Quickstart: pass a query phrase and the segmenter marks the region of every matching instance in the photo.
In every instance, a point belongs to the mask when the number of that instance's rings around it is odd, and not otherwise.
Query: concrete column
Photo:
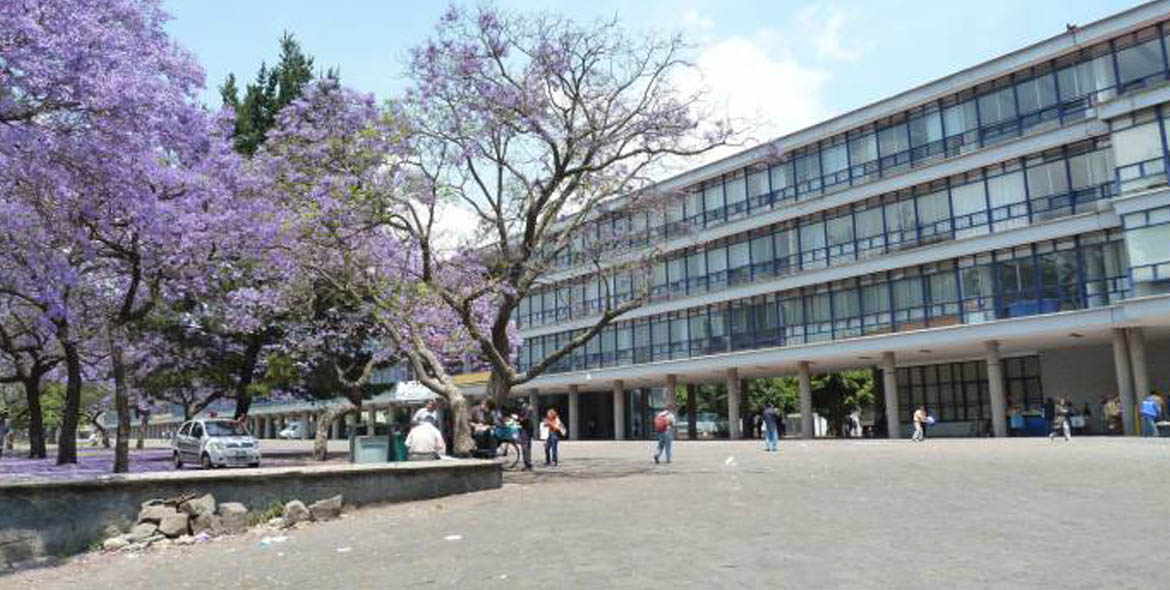
[[[368,409],[368,416],[367,435],[374,435],[375,431],[377,412],[377,408],[372,405]]]
[[[580,440],[579,423],[580,425],[579,398],[578,385],[570,385],[568,392],[569,417],[568,434],[567,438],[571,440]]]
[[[539,436],[540,429],[539,427],[542,420],[542,414],[539,401],[539,389],[532,389],[528,391],[531,423],[531,430],[534,439]]]
[[[810,364],[806,361],[800,361],[798,365],[799,397],[801,416],[802,433],[802,438],[809,439],[814,438],[814,424],[812,402]]]
[[[667,404],[675,406],[677,411],[677,375],[669,374],[665,378],[666,382],[665,387]]]
[[[726,372],[726,385],[728,393],[728,414],[729,438],[733,440],[742,438],[742,423],[740,415],[741,389],[741,383],[739,377],[737,368],[729,368]]]
[[[614,435],[615,440],[625,440],[626,436],[625,429],[625,397],[624,384],[622,380],[615,380],[613,386],[613,392],[614,396],[613,403]]]
[[[686,384],[687,398],[688,434],[688,439],[695,440],[698,438],[697,425],[697,397],[698,387],[694,384]]]
[[[884,352],[882,356],[882,373],[888,438],[897,439],[901,437],[899,406],[899,397],[897,389],[897,383],[895,361],[895,356],[893,352]]]
[[[990,406],[993,437],[1006,437],[1008,433],[1006,417],[1006,399],[1003,372],[1000,357],[998,342],[994,341],[985,342],[987,372],[989,387]]]
[[[1140,327],[1126,328],[1129,356],[1133,379],[1134,395],[1134,406],[1138,407],[1140,403],[1152,390],[1149,377],[1143,331]]]
[[[1131,435],[1136,434],[1133,411],[1135,406],[1134,389],[1126,332],[1124,328],[1116,328],[1112,330],[1115,371],[1120,399],[1124,434]]]
[[[310,420],[310,416],[309,412],[302,412],[300,420],[302,424],[301,434],[300,438],[303,440],[309,439]]]

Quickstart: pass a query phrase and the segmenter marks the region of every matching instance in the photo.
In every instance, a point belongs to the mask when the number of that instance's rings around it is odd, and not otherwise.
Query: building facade
[[[594,323],[606,300],[619,304],[645,285],[650,298],[522,390],[537,407],[557,406],[568,413],[571,437],[646,438],[650,416],[685,386],[725,382],[728,398],[715,417],[732,437],[742,436],[743,379],[797,374],[801,384],[799,431],[814,434],[809,375],[852,368],[881,367],[885,430],[898,437],[906,432],[912,408],[925,404],[944,433],[1007,436],[1016,416],[1032,414],[1047,397],[1068,396],[1077,408],[1089,408],[1089,431],[1104,431],[1101,401],[1119,395],[1124,433],[1137,432],[1134,407],[1148,391],[1170,386],[1170,121],[1170,1],[1147,3],[667,180],[655,188],[678,195],[659,209],[598,212],[542,288],[520,304],[521,366],[529,366]],[[648,270],[598,274],[585,263],[583,249],[608,239],[627,249],[656,248],[668,254]]]

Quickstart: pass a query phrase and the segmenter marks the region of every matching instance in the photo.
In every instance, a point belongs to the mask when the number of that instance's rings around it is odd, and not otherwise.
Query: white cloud
[[[796,23],[800,30],[808,32],[812,38],[812,44],[816,49],[818,57],[825,59],[831,59],[845,61],[855,61],[859,59],[863,52],[858,46],[848,47],[842,45],[841,36],[841,30],[845,22],[845,15],[835,6],[819,4],[815,4],[802,9],[796,16]]]
[[[714,27],[714,20],[702,15],[696,10],[692,8],[685,11],[682,16],[682,23],[684,27],[691,27],[701,29],[710,29]]]
[[[787,50],[773,48],[776,35],[769,31],[762,31],[753,38],[729,37],[701,48],[695,61],[697,68],[695,74],[680,81],[680,89],[707,88],[706,110],[717,116],[726,116],[736,129],[744,130],[742,145],[715,150],[700,161],[690,160],[684,163],[684,168],[716,160],[757,144],[808,126],[824,119],[830,114],[821,100],[822,88],[831,75],[827,71],[805,65]]]

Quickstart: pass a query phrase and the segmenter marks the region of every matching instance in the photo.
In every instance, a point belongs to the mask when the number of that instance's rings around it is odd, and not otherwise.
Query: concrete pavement
[[[1067,445],[1040,439],[933,440],[921,445],[903,441],[782,441],[780,454],[764,454],[758,442],[675,442],[676,463],[657,467],[650,461],[650,442],[562,442],[560,468],[508,475],[503,490],[357,510],[344,519],[288,532],[286,542],[261,545],[261,532],[202,545],[154,551],[133,558],[121,554],[85,556],[55,568],[22,572],[0,579],[0,588],[343,588],[837,588],[1031,588],[1051,584],[1064,588],[1165,587],[1170,573],[1163,559],[1170,513],[1170,440],[1085,438]]]

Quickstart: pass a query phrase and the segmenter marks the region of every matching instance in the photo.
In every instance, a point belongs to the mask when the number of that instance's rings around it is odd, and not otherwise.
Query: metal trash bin
[[[391,460],[391,440],[385,436],[377,436],[363,435],[361,436],[352,436],[350,440],[350,455],[351,463],[365,464],[372,463],[383,463]]]

